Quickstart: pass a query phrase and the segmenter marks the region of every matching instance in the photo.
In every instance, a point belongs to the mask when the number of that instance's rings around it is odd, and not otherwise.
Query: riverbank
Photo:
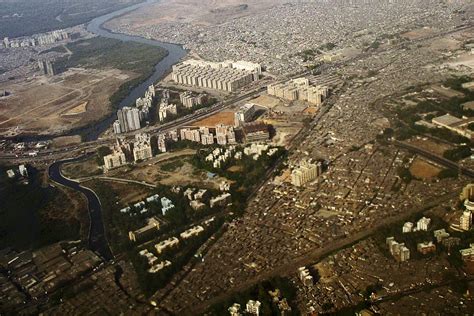
[[[101,203],[95,192],[88,188],[82,186],[77,182],[67,178],[62,175],[61,169],[62,163],[77,161],[86,157],[81,157],[79,158],[56,162],[49,167],[48,173],[49,179],[61,185],[77,191],[83,194],[87,200],[87,208],[89,212],[90,223],[88,243],[88,247],[102,256],[106,260],[110,260],[114,258],[110,248],[105,232],[102,215],[102,208]]]
[[[157,2],[153,0],[149,0],[105,15],[94,19],[87,26],[87,30],[96,35],[107,40],[118,40],[124,45],[139,45],[143,47],[148,47],[148,50],[157,49],[168,52],[159,61],[157,60],[154,66],[150,65],[149,71],[143,71],[135,78],[123,84],[113,95],[110,100],[112,104],[109,115],[102,116],[77,128],[73,128],[57,133],[45,135],[31,134],[22,134],[21,136],[9,137],[10,140],[31,142],[38,141],[50,140],[56,137],[63,136],[81,135],[84,141],[90,141],[97,140],[111,125],[115,119],[115,111],[119,108],[133,104],[137,98],[142,97],[148,86],[155,83],[163,78],[170,70],[172,66],[185,56],[187,52],[182,46],[173,44],[156,41],[135,36],[131,36],[112,32],[103,27],[103,24],[114,18],[128,13],[138,8]],[[135,56],[131,55],[131,60],[127,64],[133,64]]]

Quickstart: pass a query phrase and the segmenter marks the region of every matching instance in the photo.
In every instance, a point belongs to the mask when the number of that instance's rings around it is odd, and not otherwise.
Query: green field
[[[0,0],[0,38],[8,37],[12,38],[40,33],[70,27],[88,22],[94,18],[123,8],[143,1],[141,0],[102,0],[98,1],[94,0]]]

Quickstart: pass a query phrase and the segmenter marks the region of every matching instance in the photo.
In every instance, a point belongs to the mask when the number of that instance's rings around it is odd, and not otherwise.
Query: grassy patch
[[[183,166],[186,161],[180,158],[180,159],[169,162],[163,163],[165,164],[160,165],[160,169],[167,172],[172,172]]]

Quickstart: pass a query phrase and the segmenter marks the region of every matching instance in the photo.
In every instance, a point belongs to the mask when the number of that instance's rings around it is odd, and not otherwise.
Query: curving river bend
[[[156,65],[154,73],[146,80],[132,90],[119,104],[119,108],[135,103],[136,99],[143,96],[148,86],[163,78],[173,65],[186,55],[187,51],[180,45],[162,42],[137,36],[128,35],[119,33],[115,33],[103,27],[104,23],[114,18],[118,17],[142,7],[158,2],[157,0],[148,0],[144,2],[95,18],[88,24],[87,29],[90,32],[103,37],[125,41],[130,41],[160,47],[168,51],[168,55]],[[93,126],[87,127],[81,134],[85,135],[86,140],[96,140],[104,131],[108,129],[115,119],[115,112],[112,116]]]
[[[157,2],[157,0],[148,0],[145,2],[134,5],[99,17],[92,20],[87,27],[88,31],[100,36],[125,41],[132,41],[144,44],[156,46],[166,49],[168,51],[168,55],[156,65],[154,73],[146,80],[132,90],[126,98],[121,101],[118,107],[123,107],[134,103],[137,98],[143,95],[148,86],[163,78],[165,74],[169,71],[171,67],[188,53],[182,46],[124,34],[114,33],[104,28],[103,24],[110,20],[140,8]],[[107,240],[102,215],[102,209],[100,201],[96,194],[91,190],[82,186],[77,182],[63,176],[60,171],[62,164],[79,160],[82,158],[76,158],[56,162],[49,167],[48,173],[50,179],[60,184],[82,193],[86,196],[88,203],[88,208],[90,219],[90,225],[88,245],[90,249],[101,255],[106,260],[110,260],[114,258]],[[87,140],[94,140],[109,127],[115,119],[115,114],[94,125],[89,127],[81,131]]]

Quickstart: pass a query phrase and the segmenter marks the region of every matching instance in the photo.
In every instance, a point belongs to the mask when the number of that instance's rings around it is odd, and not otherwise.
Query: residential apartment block
[[[298,100],[307,102],[317,106],[321,105],[323,101],[328,95],[329,91],[328,87],[322,86],[312,86],[307,78],[297,78],[299,79],[294,79],[287,82],[283,83],[272,84],[267,87],[267,94],[274,96],[290,101],[294,101]]]
[[[258,80],[261,69],[260,65],[241,61],[237,62],[228,61],[219,63],[213,62],[208,62],[196,60],[188,60],[174,66],[173,67],[172,79],[177,83],[187,85],[223,91],[232,92],[254,81]]]

